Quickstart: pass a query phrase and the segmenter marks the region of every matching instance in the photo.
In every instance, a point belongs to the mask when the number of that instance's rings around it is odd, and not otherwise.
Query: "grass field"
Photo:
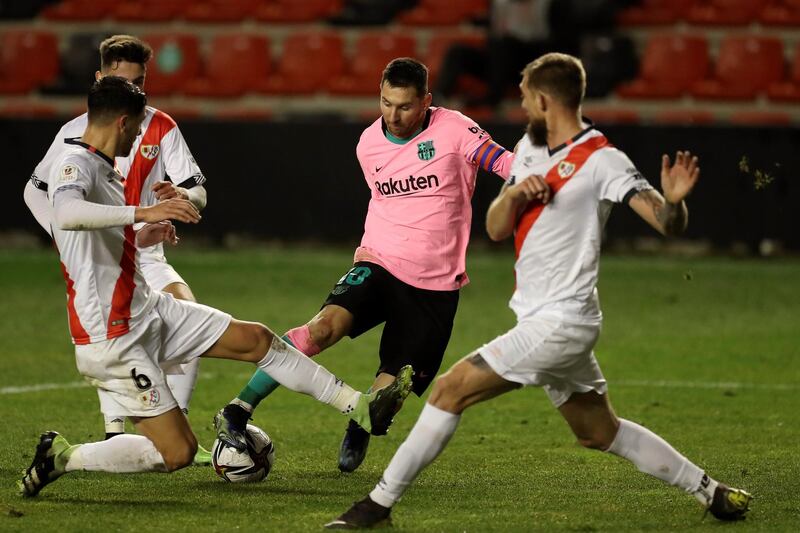
[[[420,478],[393,512],[396,531],[722,531],[797,531],[800,526],[800,262],[604,257],[599,289],[606,319],[597,350],[618,414],[650,427],[717,478],[752,491],[757,496],[747,521],[725,525],[703,515],[693,498],[644,475],[619,458],[580,448],[540,390],[521,390],[469,410],[446,452]],[[94,390],[81,386],[67,332],[63,283],[52,251],[3,252],[0,256],[0,436],[0,531],[315,531],[369,491],[416,418],[423,400],[410,399],[387,438],[374,439],[366,462],[354,475],[341,475],[334,465],[346,420],[331,409],[281,389],[256,414],[255,422],[271,435],[277,446],[277,464],[265,483],[231,486],[218,480],[211,468],[189,468],[173,474],[110,475],[79,473],[60,479],[32,501],[17,497],[14,480],[29,463],[40,431],[54,428],[75,442],[101,439],[103,432]],[[332,284],[348,268],[350,250],[272,250],[234,252],[176,250],[171,259],[201,301],[282,331],[311,318]],[[511,254],[474,253],[469,261],[472,282],[464,291],[445,366],[511,326],[514,317],[505,305],[513,286]],[[213,413],[235,395],[251,374],[251,366],[204,360],[189,417],[202,443],[211,446]],[[356,387],[367,388],[374,372],[379,330],[352,341],[347,339],[317,359]],[[59,388],[36,391],[12,388],[55,383]]]

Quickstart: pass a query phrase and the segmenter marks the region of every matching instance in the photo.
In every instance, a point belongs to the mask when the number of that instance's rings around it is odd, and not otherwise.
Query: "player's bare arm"
[[[654,190],[641,191],[632,197],[629,205],[641,217],[660,233],[667,236],[679,235],[685,230],[688,224],[688,211],[684,200],[692,190],[698,181],[700,170],[698,164],[698,158],[687,151],[677,151],[674,165],[670,165],[670,158],[666,154],[662,156],[661,182],[663,195]]]
[[[531,201],[538,201],[545,204],[549,201],[551,194],[550,188],[541,175],[531,175],[517,183],[510,185],[506,183],[497,197],[491,204],[487,213],[486,225],[487,233],[492,240],[499,241],[511,236],[518,217]]]
[[[177,235],[175,226],[169,221],[162,221],[162,222],[151,224],[146,224],[136,232],[136,245],[141,248],[149,247],[163,242],[173,245],[177,245],[179,241]]]
[[[198,210],[202,210],[207,205],[207,193],[205,189],[202,185],[198,185],[189,189],[183,187],[177,186],[171,182],[167,181],[160,181],[153,185],[152,190],[156,196],[157,200],[161,201],[173,198],[179,198],[191,201]]]
[[[155,223],[167,220],[175,220],[186,223],[199,223],[201,216],[197,209],[189,200],[178,198],[172,198],[152,206],[146,207],[136,207],[135,212],[135,222],[142,222]]]

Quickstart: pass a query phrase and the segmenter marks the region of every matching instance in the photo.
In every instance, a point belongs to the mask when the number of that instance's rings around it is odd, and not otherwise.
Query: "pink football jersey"
[[[492,141],[490,135],[469,118],[458,112],[442,108],[431,107],[421,131],[405,143],[388,138],[383,129],[383,122],[380,118],[364,131],[357,147],[357,155],[371,194],[361,245],[356,251],[355,261],[364,260],[378,263],[400,280],[415,287],[431,290],[456,290],[467,283],[465,259],[472,217],[471,197],[474,191],[478,166],[491,169],[505,179],[509,174],[514,155]]]

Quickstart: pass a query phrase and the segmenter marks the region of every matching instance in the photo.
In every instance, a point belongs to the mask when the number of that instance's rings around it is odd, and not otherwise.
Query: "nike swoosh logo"
[[[375,169],[376,172],[378,172],[384,167],[382,166],[376,166]]]

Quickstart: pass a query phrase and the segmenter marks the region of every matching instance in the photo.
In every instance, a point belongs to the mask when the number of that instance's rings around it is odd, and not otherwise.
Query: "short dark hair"
[[[548,53],[528,64],[522,72],[523,76],[527,76],[528,87],[535,89],[552,97],[568,108],[573,109],[580,107],[584,97],[586,85],[586,75],[581,60],[571,55],[560,53]]]
[[[87,101],[88,107],[88,118],[90,123],[103,123],[115,118],[120,115],[138,116],[143,112],[147,101],[145,93],[138,87],[124,78],[116,76],[105,76],[93,84],[89,92]]]
[[[428,94],[428,68],[422,63],[415,59],[406,57],[401,57],[393,60],[387,65],[382,74],[381,85],[386,81],[393,87],[414,87],[419,97]]]
[[[130,35],[113,35],[102,42],[100,46],[101,69],[108,69],[115,63],[121,61],[126,61],[132,63],[137,63],[143,65],[149,61],[152,55],[152,50],[150,46],[138,38]]]

